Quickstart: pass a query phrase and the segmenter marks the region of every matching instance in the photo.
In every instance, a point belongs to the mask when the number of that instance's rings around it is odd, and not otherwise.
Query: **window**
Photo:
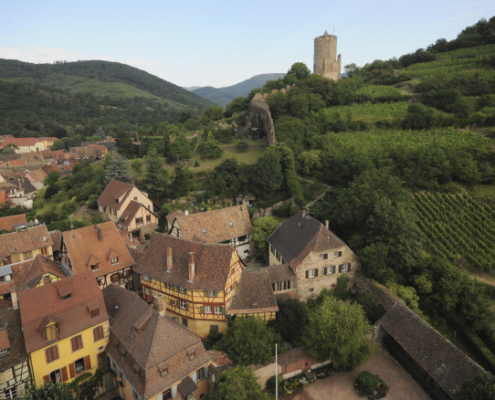
[[[149,222],[151,222],[151,215],[147,215],[146,217],[146,221]]]
[[[99,310],[98,308],[91,311],[91,316],[92,318],[96,317],[100,315]]]
[[[180,303],[180,308],[186,310],[187,310],[187,304],[186,302],[181,300]]]
[[[172,396],[171,389],[169,389],[164,392],[163,393],[163,397],[162,395],[163,400],[171,400],[172,398]]]
[[[197,373],[197,380],[200,381],[205,378],[205,373],[204,368],[199,369],[196,373]]]
[[[217,333],[219,329],[218,325],[210,325],[210,332],[215,332]]]
[[[324,275],[328,275],[336,273],[335,272],[335,266],[329,266],[324,268]]]
[[[314,278],[315,276],[315,271],[316,270],[313,269],[309,270],[309,276],[310,278]]]
[[[339,272],[348,272],[349,268],[349,265],[347,264],[341,264],[343,265],[339,265]]]
[[[137,196],[136,197],[135,195],[134,200],[137,200]]]
[[[206,232],[206,230],[204,229],[202,229],[202,233],[205,234]]]
[[[100,327],[96,327],[93,331],[94,337],[94,342],[96,342],[104,338],[104,333],[103,328],[102,326],[98,326]]]
[[[53,346],[51,347],[50,347],[45,350],[46,360],[47,363],[50,363],[54,361],[59,359],[59,355],[58,348],[57,346]]]
[[[215,306],[214,309],[215,314],[222,314],[222,307],[220,306]]]
[[[74,352],[83,348],[82,337],[83,336],[79,335],[77,336],[72,338],[71,341],[72,352]]]
[[[193,353],[192,351],[189,355],[190,360],[193,360],[197,358],[197,355],[195,350]]]
[[[161,377],[163,378],[168,376],[169,374],[169,368],[168,366],[166,367],[159,367]]]
[[[59,335],[58,324],[52,324],[54,325],[47,326],[44,330],[44,338],[49,342],[58,339]]]
[[[320,259],[328,259],[328,254],[320,254]]]
[[[306,271],[306,278],[313,278],[318,277],[318,269],[310,269]]]
[[[176,303],[174,299],[170,299],[170,305],[174,307],[176,306]]]
[[[150,277],[146,275],[143,275],[143,280],[148,281],[150,281]]]
[[[23,259],[26,260],[31,259],[32,257],[32,252],[30,251],[29,251],[22,253],[23,255]]]
[[[180,293],[185,294],[186,293],[186,289],[182,287],[180,287]]]
[[[276,257],[279,262],[281,259],[281,257],[279,253],[278,254],[278,250],[276,253]]]
[[[226,291],[227,294],[229,294],[231,290],[231,289],[229,286]]]
[[[188,320],[186,318],[182,318],[182,325],[186,327],[188,327]]]
[[[273,246],[274,245],[270,245],[271,253],[275,255],[275,250]]]
[[[342,255],[342,251],[336,251],[335,253],[334,251],[334,256],[335,258],[343,256]]]
[[[91,269],[94,273],[94,271],[98,271],[99,269],[99,263],[94,264],[90,265],[90,271]]]
[[[212,307],[210,306],[204,306],[204,312],[207,314],[212,314]]]
[[[68,295],[62,296],[63,301],[64,300],[71,298],[71,294],[66,294]]]
[[[119,199],[115,199],[116,204],[119,204]]]
[[[149,288],[145,288],[144,290],[146,295],[151,295],[151,290]]]
[[[75,370],[76,374],[80,373],[86,370],[84,359],[85,358],[80,358],[82,359],[78,359],[75,363]]]
[[[142,224],[143,222],[143,218],[141,217],[139,218],[137,218],[135,219],[136,225]]]
[[[119,262],[119,261],[118,257],[113,257],[115,258],[110,258],[110,261],[112,265],[120,263]]]
[[[41,254],[43,255],[47,255],[48,252],[46,246],[45,248],[41,248]]]
[[[18,394],[16,389],[15,387],[10,389],[5,390],[4,394],[6,399],[13,399],[18,397]]]
[[[208,297],[216,297],[215,295],[215,291],[213,290],[209,290],[208,293]]]

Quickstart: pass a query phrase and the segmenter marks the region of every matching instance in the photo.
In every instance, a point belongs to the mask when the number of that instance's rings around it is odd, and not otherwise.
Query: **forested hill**
[[[0,59],[0,79],[10,81],[31,83],[49,87],[65,89],[73,93],[91,93],[96,95],[118,97],[142,97],[162,99],[167,100],[170,105],[181,105],[201,110],[211,106],[210,102],[182,88],[139,69],[121,63],[95,60],[71,62],[64,62],[52,64],[35,64],[12,60]]]
[[[237,97],[246,97],[253,89],[260,88],[269,80],[274,80],[285,77],[285,73],[272,73],[270,74],[262,74],[254,76],[251,78],[234,85],[227,87],[220,88],[208,87],[204,87],[192,90],[192,92],[212,102],[224,107]]]

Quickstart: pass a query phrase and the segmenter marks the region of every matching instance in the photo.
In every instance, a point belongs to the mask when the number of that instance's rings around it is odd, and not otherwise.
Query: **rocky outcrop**
[[[262,130],[266,133],[269,146],[277,144],[276,143],[275,133],[273,121],[269,107],[266,102],[265,98],[261,93],[257,93],[250,102],[248,112],[248,122],[252,128],[258,128]]]

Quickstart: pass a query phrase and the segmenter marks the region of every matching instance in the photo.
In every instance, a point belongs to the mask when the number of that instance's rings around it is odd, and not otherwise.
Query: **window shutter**
[[[351,263],[348,263],[348,270],[350,273],[351,269]]]
[[[324,267],[324,275],[328,275],[328,267]]]
[[[184,293],[186,296],[187,292],[187,290],[185,287],[184,289]]]
[[[198,381],[197,376],[198,375],[197,371],[193,373],[192,379],[195,384],[197,384]]]
[[[309,277],[309,270],[306,270],[305,274],[305,278],[308,279]]]
[[[226,308],[225,307],[221,307],[222,310],[222,314],[225,315],[226,313]]]
[[[189,311],[189,304],[187,303],[185,303],[185,310],[188,311]]]
[[[17,388],[18,395],[21,399],[24,395],[25,397],[25,385],[24,383],[17,386]]]
[[[5,375],[5,381],[7,382],[12,379],[14,378],[13,373],[13,372],[12,368],[7,369],[4,373]]]
[[[86,370],[90,370],[91,368],[91,360],[89,355],[85,357],[85,360]]]
[[[44,382],[50,383],[48,382],[50,382],[50,378],[49,375],[45,375],[47,376],[43,376],[43,378]]]
[[[62,376],[62,381],[65,382],[69,379],[68,378],[67,367],[65,366],[61,368]]]
[[[200,314],[204,314],[204,306],[200,306]]]
[[[204,290],[204,296],[207,297],[208,297],[208,290]]]
[[[339,273],[342,272],[342,265],[339,265]]]
[[[339,257],[343,256],[342,255],[342,251],[339,251]]]
[[[177,386],[173,386],[172,389],[172,399],[178,398],[177,397]]]
[[[318,269],[315,269],[315,277],[318,277]]]
[[[69,364],[69,366],[70,378],[74,378],[76,374],[75,373],[75,365],[76,364],[73,363]]]
[[[218,292],[216,289],[214,292],[214,297],[218,297]]]

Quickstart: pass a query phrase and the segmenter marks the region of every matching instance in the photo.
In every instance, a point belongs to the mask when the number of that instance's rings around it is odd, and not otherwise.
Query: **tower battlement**
[[[337,81],[341,79],[341,55],[337,55],[337,36],[328,34],[326,30],[323,35],[315,38],[314,41],[314,68],[313,72],[323,77]]]

